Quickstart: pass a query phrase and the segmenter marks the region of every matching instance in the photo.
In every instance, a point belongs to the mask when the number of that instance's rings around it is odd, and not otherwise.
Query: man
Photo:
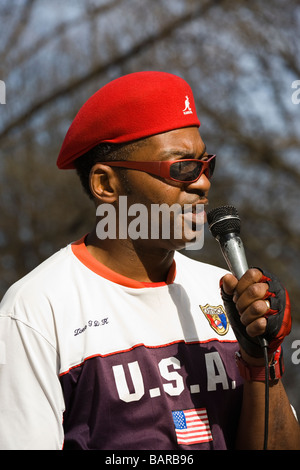
[[[262,449],[264,437],[264,366],[263,353],[256,340],[257,335],[267,334],[270,366],[270,400],[268,448],[296,449],[300,444],[299,428],[281,382],[280,344],[290,329],[289,297],[276,279],[257,269],[248,270],[240,281],[222,269],[191,260],[177,252],[201,231],[196,208],[207,204],[216,156],[208,155],[199,133],[199,122],[191,89],[181,78],[163,72],[140,72],[121,77],[102,88],[86,102],[75,118],[67,134],[58,158],[58,168],[76,168],[85,189],[97,207],[97,219],[90,233],[55,254],[9,290],[1,304],[0,427],[0,447],[7,449],[186,449]],[[156,236],[131,236],[125,231],[133,221],[135,205],[145,208],[146,220],[151,226],[151,208],[164,205],[183,209],[170,213],[170,237],[162,237],[163,221]],[[108,213],[106,237],[103,231],[103,205]],[[228,314],[235,320],[235,334],[228,323]],[[182,228],[181,237],[176,236],[175,227]],[[124,216],[124,197],[129,212]],[[235,355],[240,349],[240,358],[236,362]]]

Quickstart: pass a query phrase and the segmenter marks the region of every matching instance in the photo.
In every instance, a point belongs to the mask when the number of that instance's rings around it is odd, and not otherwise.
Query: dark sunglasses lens
[[[202,170],[203,166],[203,162],[199,161],[200,160],[188,161],[182,160],[171,165],[170,170],[170,176],[176,180],[185,182],[192,181],[196,180],[199,176]],[[209,163],[208,167],[205,171],[205,175],[210,179],[213,174],[215,166],[215,157]]]
[[[175,179],[181,181],[192,181],[197,178],[202,167],[202,165],[199,165],[197,161],[187,161],[181,160],[183,161],[177,162],[172,164],[170,168],[170,176]]]
[[[215,156],[209,163],[209,165],[207,173],[207,178],[210,179],[212,178],[215,168],[216,160]]]

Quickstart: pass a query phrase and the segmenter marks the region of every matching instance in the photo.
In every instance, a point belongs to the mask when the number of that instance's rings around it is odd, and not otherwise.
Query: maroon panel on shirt
[[[154,450],[197,449],[224,449],[233,448],[242,398],[242,381],[235,366],[234,354],[239,344],[232,342],[220,342],[215,340],[204,344],[179,342],[163,347],[147,347],[140,345],[128,351],[103,357],[99,355],[85,361],[61,377],[66,406],[64,417],[65,440],[64,449]],[[207,415],[209,428],[212,434],[212,440],[203,437],[203,442],[178,444],[175,427],[179,423],[174,421],[172,411],[192,410],[204,409]],[[197,435],[196,440],[201,441],[201,431],[191,430],[192,436]],[[181,423],[184,430],[189,424]]]

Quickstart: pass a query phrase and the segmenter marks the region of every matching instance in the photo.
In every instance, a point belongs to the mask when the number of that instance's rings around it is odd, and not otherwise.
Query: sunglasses
[[[141,171],[167,179],[174,181],[181,182],[192,183],[198,180],[203,173],[210,180],[214,172],[216,159],[216,155],[208,155],[206,160],[187,159],[168,161],[154,161],[148,162],[126,161],[103,162],[106,166],[117,167],[132,169]]]

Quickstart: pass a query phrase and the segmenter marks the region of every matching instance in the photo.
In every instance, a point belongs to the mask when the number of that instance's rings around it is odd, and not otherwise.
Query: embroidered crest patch
[[[229,326],[229,322],[225,311],[223,305],[216,306],[212,306],[208,304],[204,306],[199,305],[201,309],[208,321],[212,329],[218,334],[222,336],[228,332]]]

